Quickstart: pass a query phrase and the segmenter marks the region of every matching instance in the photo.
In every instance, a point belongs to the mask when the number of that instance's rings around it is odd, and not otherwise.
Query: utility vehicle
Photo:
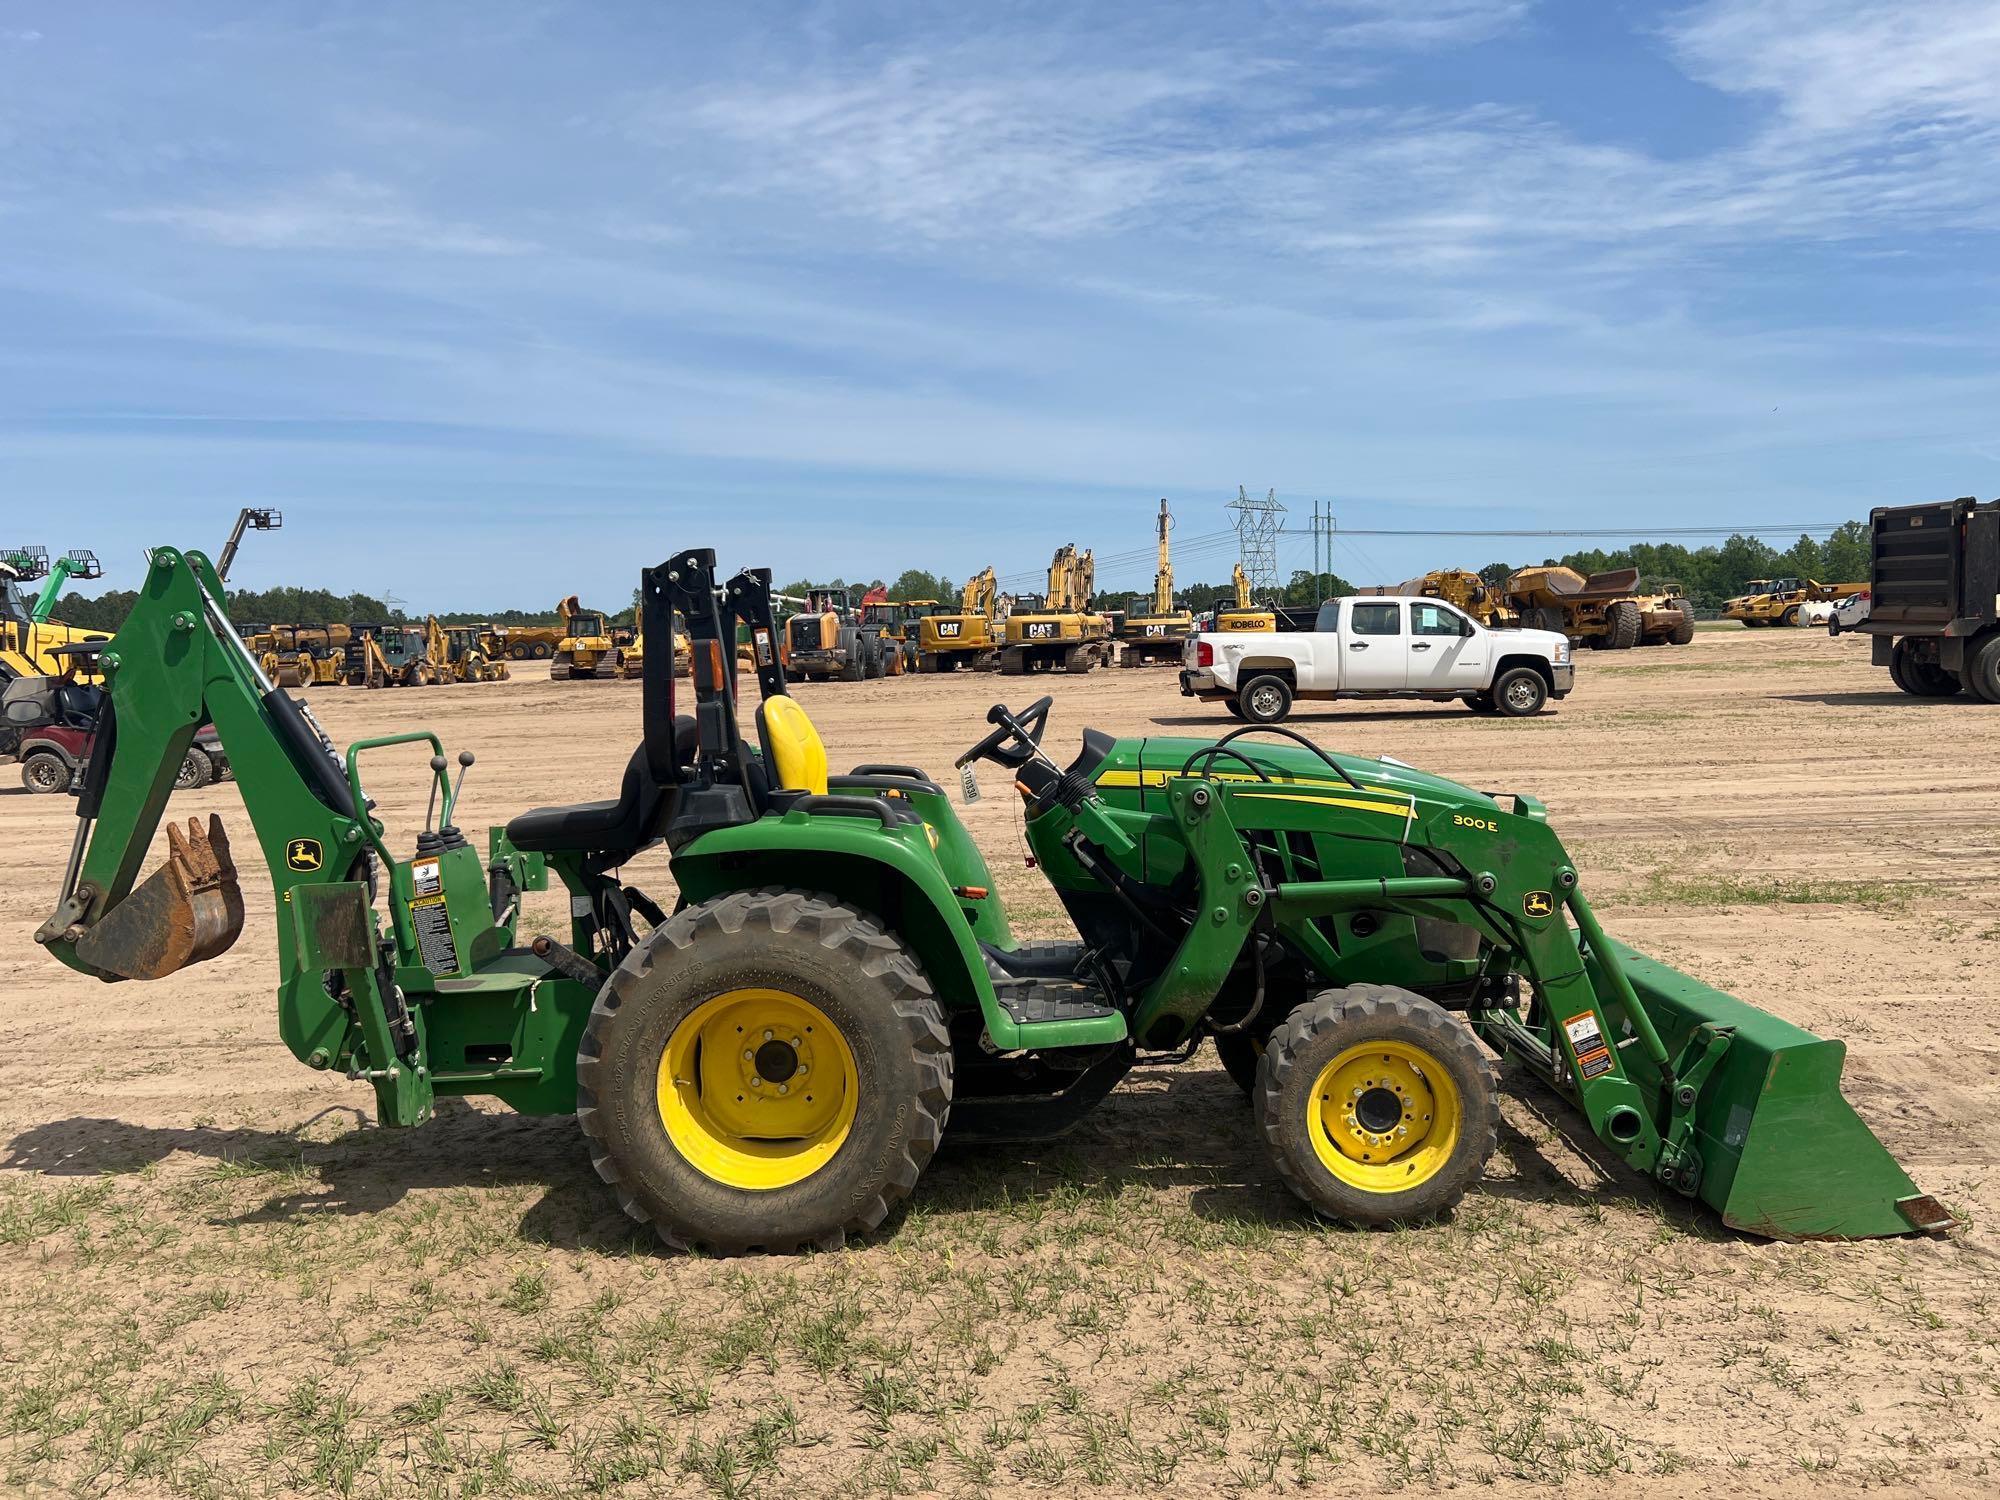
[[[819,734],[785,686],[766,569],[717,582],[712,552],[682,551],[642,575],[642,628],[661,639],[678,608],[692,632],[692,714],[682,714],[668,654],[646,657],[642,734],[612,798],[527,812],[489,831],[483,853],[459,830],[470,751],[455,783],[437,737],[419,730],[333,749],[303,704],[264,679],[225,615],[207,559],[162,546],[104,662],[109,697],[56,910],[35,935],[60,961],[102,980],[161,979],[230,947],[245,913],[222,820],[170,827],[167,862],[134,884],[194,727],[210,714],[227,745],[275,895],[279,1035],[301,1062],[369,1084],[384,1125],[417,1125],[441,1095],[487,1095],[526,1113],[575,1113],[595,1165],[628,1212],[671,1242],[724,1252],[834,1246],[881,1223],[950,1135],[1005,1141],[1047,1137],[1074,1125],[1140,1063],[1184,1063],[1213,1038],[1279,1177],[1314,1211],[1361,1226],[1424,1220],[1447,1209],[1479,1176],[1497,1135],[1495,1054],[1507,1054],[1569,1101],[1615,1157],[1761,1235],[1858,1236],[1946,1228],[1952,1216],[1919,1192],[1839,1094],[1843,1049],[1619,945],[1605,935],[1541,803],[1525,793],[1480,793],[1391,761],[1332,754],[1290,731],[1245,727],[1214,741],[1083,733],[1080,754],[1058,766],[1041,746],[1052,702],[990,710],[987,731],[958,758],[963,795],[980,761],[1001,766],[1023,798],[1026,837],[1074,932],[1065,942],[1021,942],[984,861],[937,781],[912,765],[868,764],[831,776]],[[402,742],[429,746],[435,822],[395,849],[362,783],[363,759]],[[566,931],[532,933],[521,912],[553,871],[568,894]],[[623,876],[636,854],[664,843],[676,890],[653,896]],[[747,624],[754,667],[754,742],[739,729],[738,620]]]

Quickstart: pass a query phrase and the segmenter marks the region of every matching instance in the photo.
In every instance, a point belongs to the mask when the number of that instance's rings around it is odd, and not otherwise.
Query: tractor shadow
[[[627,1218],[595,1173],[573,1118],[494,1115],[446,1098],[431,1122],[411,1130],[383,1130],[356,1108],[331,1109],[291,1130],[137,1125],[111,1118],[77,1117],[30,1127],[8,1141],[0,1169],[54,1177],[127,1176],[180,1154],[208,1160],[214,1180],[255,1181],[268,1195],[254,1207],[211,1216],[217,1226],[279,1225],[382,1213],[416,1194],[458,1189],[541,1192],[517,1223],[522,1243],[612,1256],[663,1253],[649,1230]],[[1053,1140],[1023,1144],[989,1144],[948,1135],[911,1198],[897,1208],[871,1240],[891,1243],[908,1213],[939,1219],[989,1212],[1030,1219],[1139,1195],[1185,1196],[1189,1213],[1219,1225],[1297,1229],[1320,1224],[1277,1178],[1241,1093],[1218,1067],[1141,1070],[1071,1131]],[[1474,1198],[1660,1213],[1681,1232],[1707,1237],[1729,1234],[1689,1204],[1664,1197],[1596,1143],[1559,1101],[1528,1080],[1509,1076],[1501,1094],[1508,1114],[1529,1116],[1536,1127],[1533,1138],[1503,1115],[1498,1149]],[[352,1122],[331,1138],[304,1133],[330,1116]],[[1569,1159],[1559,1166],[1537,1140],[1558,1140]]]
[[[271,1191],[254,1209],[213,1215],[209,1223],[232,1226],[297,1223],[327,1215],[365,1216],[391,1209],[413,1193],[440,1190],[544,1190],[518,1225],[523,1242],[620,1255],[653,1243],[650,1234],[626,1217],[594,1173],[573,1118],[487,1114],[457,1099],[440,1099],[434,1120],[411,1130],[382,1129],[358,1108],[331,1109],[291,1130],[140,1126],[115,1119],[80,1117],[34,1126],[9,1140],[0,1168],[60,1178],[131,1174],[181,1153],[210,1161],[214,1177],[258,1181]],[[329,1138],[304,1132],[330,1116],[351,1121],[351,1127]]]
[[[1920,707],[1938,705],[1963,704],[1971,700],[1960,693],[1938,698],[1920,698],[1893,688],[1882,692],[1838,692],[1779,694],[1767,695],[1774,701],[1789,702],[1837,707],[1884,706]]]

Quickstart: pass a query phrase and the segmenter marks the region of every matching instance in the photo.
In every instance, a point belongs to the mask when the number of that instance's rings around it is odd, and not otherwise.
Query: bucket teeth
[[[225,952],[241,933],[244,915],[243,900],[226,833],[219,817],[211,815],[206,833],[197,818],[190,818],[185,832],[174,822],[167,825],[169,852],[164,863],[81,935],[76,944],[77,957],[94,969],[133,979],[157,979]]]

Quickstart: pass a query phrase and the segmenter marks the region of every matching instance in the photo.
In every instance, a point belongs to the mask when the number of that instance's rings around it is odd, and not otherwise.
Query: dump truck
[[[1133,668],[1149,665],[1178,665],[1184,644],[1196,629],[1192,613],[1175,600],[1169,537],[1173,522],[1168,500],[1161,498],[1155,524],[1157,556],[1154,586],[1150,597],[1134,596],[1113,629],[1121,665]]]
[[[1109,622],[1092,608],[1095,563],[1090,548],[1080,553],[1068,542],[1055,552],[1048,571],[1047,595],[1031,597],[1025,609],[1019,604],[1003,618],[999,671],[1010,676],[1059,669],[1077,675],[1110,662],[1113,650]]]
[[[1963,692],[1971,700],[2000,704],[2000,501],[1982,503],[1969,496],[1952,501],[1873,509],[1870,516],[1871,550],[1868,617],[1851,629],[1872,637],[1872,663],[1886,668],[1898,689],[1915,696],[1937,698]]]
[[[956,613],[941,606],[918,621],[918,672],[955,671],[962,666],[987,670],[997,669],[1002,636],[997,620],[997,587],[995,569],[990,564],[964,584]]]
[[[1574,641],[1596,649],[1625,649],[1638,645],[1684,645],[1693,639],[1693,607],[1681,594],[1664,589],[1640,595],[1638,569],[1611,570],[1587,576],[1565,566],[1545,565],[1515,570],[1497,584],[1464,569],[1435,570],[1384,592],[1438,598],[1469,614],[1490,629],[1529,628],[1560,631]]]
[[[138,879],[196,725],[211,717],[229,747],[250,828],[245,850],[269,871],[279,1040],[305,1066],[363,1087],[382,1128],[419,1127],[449,1097],[486,1096],[518,1112],[573,1117],[608,1196],[668,1245],[723,1253],[831,1250],[877,1229],[914,1192],[942,1140],[1032,1143],[1068,1129],[1141,1065],[1185,1065],[1209,1039],[1249,1103],[1241,1129],[1266,1152],[1266,1170],[1314,1214],[1351,1225],[1412,1227],[1437,1218],[1478,1184],[1498,1141],[1501,1056],[1563,1103],[1609,1165],[1708,1208],[1739,1233],[1797,1240],[1949,1231],[1955,1217],[1908,1177],[1840,1092],[1844,1047],[1636,951],[1607,934],[1543,802],[1525,790],[1477,791],[1391,759],[1333,752],[1280,729],[1243,726],[1218,739],[1084,732],[1067,765],[1044,747],[1053,701],[993,706],[955,763],[965,798],[989,764],[1022,799],[1024,837],[1073,937],[1028,945],[1017,938],[987,861],[939,783],[919,767],[868,763],[839,776],[807,711],[787,690],[765,568],[717,580],[712,550],[682,550],[642,572],[642,620],[657,638],[683,609],[695,639],[689,703],[661,653],[647,659],[638,741],[609,799],[521,811],[468,838],[467,778],[477,758],[418,728],[335,747],[296,699],[267,680],[236,636],[207,558],[162,545],[106,657],[113,740],[88,761],[72,852],[34,939],[57,961],[100,983],[159,982],[231,950],[247,919],[236,849],[219,813],[169,825],[165,862]],[[430,750],[422,831],[389,833],[367,782],[378,751],[403,744]],[[756,673],[746,684],[727,657],[739,618],[753,624]],[[568,894],[550,931],[524,901],[554,877]],[[648,896],[641,854],[660,848],[674,889]]]

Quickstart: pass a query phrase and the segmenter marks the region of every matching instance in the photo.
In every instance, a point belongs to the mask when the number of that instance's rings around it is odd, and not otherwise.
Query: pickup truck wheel
[[[1238,700],[1234,698],[1224,699],[1224,705],[1230,715],[1239,720],[1243,720],[1246,716]]]
[[[1239,690],[1237,703],[1241,710],[1241,716],[1249,722],[1267,724],[1281,721],[1288,715],[1293,701],[1292,689],[1283,679],[1274,675],[1262,675],[1254,678]]]
[[[1548,686],[1538,672],[1528,667],[1515,667],[1502,673],[1492,690],[1497,712],[1507,717],[1527,717],[1540,713],[1547,701]]]
[[[1463,700],[1468,708],[1477,714],[1490,715],[1498,713],[1498,706],[1490,694],[1479,693],[1468,695]]]
[[[176,775],[174,785],[176,790],[194,789],[207,785],[215,779],[214,767],[207,753],[196,747],[189,748]]]

